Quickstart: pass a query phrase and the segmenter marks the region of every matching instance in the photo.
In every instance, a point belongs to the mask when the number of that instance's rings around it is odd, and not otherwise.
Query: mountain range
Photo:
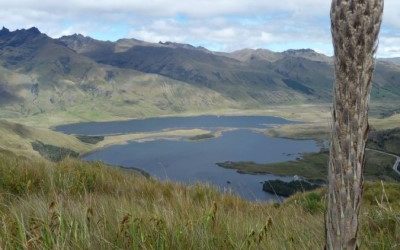
[[[138,116],[152,114],[161,114],[231,108],[260,108],[272,105],[318,103],[327,103],[331,101],[333,77],[333,62],[332,58],[308,49],[275,52],[264,49],[245,49],[228,53],[211,51],[201,47],[170,42],[151,43],[134,39],[121,39],[114,42],[98,40],[78,34],[54,39],[34,28],[13,31],[3,28],[0,33],[0,117],[12,117],[16,115],[26,115],[45,114],[51,112],[65,112],[90,119],[100,115]],[[373,84],[372,101],[376,103],[400,102],[400,58],[378,59]]]

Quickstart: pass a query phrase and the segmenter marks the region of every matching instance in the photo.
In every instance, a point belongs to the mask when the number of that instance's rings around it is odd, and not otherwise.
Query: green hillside
[[[229,53],[212,52],[200,47],[194,47],[190,45],[173,43],[168,42],[155,44],[143,42],[133,39],[123,39],[114,43],[97,41],[91,38],[74,35],[60,38],[60,40],[75,51],[100,63],[111,65],[122,68],[128,68],[150,73],[155,73],[179,80],[213,89],[236,100],[250,102],[261,105],[306,102],[326,102],[331,100],[331,94],[333,79],[333,67],[332,58],[309,49],[291,50],[279,53],[261,49],[254,50],[246,49]],[[374,88],[372,96],[372,100],[376,102],[385,101],[398,101],[400,69],[399,65],[383,60],[379,60],[374,80]]]
[[[0,117],[7,118],[15,118],[21,116],[32,116],[44,113],[62,113],[66,116],[79,116],[85,119],[105,119],[110,116],[117,117],[135,117],[156,114],[176,113],[188,110],[192,111],[223,108],[228,107],[236,107],[236,103],[228,97],[224,97],[220,93],[201,86],[195,86],[158,75],[149,74],[127,69],[122,69],[99,64],[88,58],[78,54],[57,41],[46,36],[35,29],[23,30],[9,32],[2,30],[0,37],[0,104],[2,108],[0,112]]]
[[[273,106],[309,104],[317,105],[330,102],[333,78],[331,58],[310,50],[291,50],[280,53],[263,50],[246,50],[230,53],[219,53],[185,44],[167,43],[154,44],[132,39],[122,39],[115,42],[105,42],[78,35],[52,39],[35,28],[12,31],[3,28],[0,33],[0,118],[13,119],[30,117],[34,120],[46,121],[50,124],[75,121],[121,119],[172,114],[213,112],[220,110],[232,110],[265,109]],[[400,65],[382,60],[377,65],[372,94],[372,114],[378,116],[389,116],[397,112],[400,101]]]

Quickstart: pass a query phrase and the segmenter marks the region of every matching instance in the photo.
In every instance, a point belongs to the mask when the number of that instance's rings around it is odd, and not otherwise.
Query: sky
[[[102,40],[116,41],[121,38],[134,38],[150,42],[169,41],[191,44],[195,46],[202,46],[214,51],[222,51],[229,52],[245,48],[263,48],[275,51],[283,51],[289,49],[309,48],[328,55],[332,55],[332,51],[329,16],[330,0],[60,0],[16,0],[10,1],[0,0],[0,24],[12,30],[24,28],[36,27],[53,38],[78,33]],[[385,11],[378,52],[378,57],[400,57],[400,0],[385,0]]]

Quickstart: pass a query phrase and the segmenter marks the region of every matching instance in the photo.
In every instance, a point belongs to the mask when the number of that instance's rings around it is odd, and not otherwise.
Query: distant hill
[[[212,52],[200,47],[194,47],[190,45],[173,43],[138,43],[136,39],[131,44],[131,48],[124,46],[124,52],[120,50],[122,39],[111,45],[107,43],[93,50],[80,53],[91,58],[99,63],[111,65],[116,67],[134,69],[142,72],[160,74],[181,81],[212,89],[236,101],[256,105],[304,102],[330,99],[330,94],[322,93],[311,94],[313,90],[308,87],[306,83],[302,83],[283,74],[293,69],[281,68],[286,65],[290,66],[284,63],[292,59],[303,59],[313,57],[316,53],[310,50],[290,51],[281,54],[270,52],[270,59],[265,52],[254,60],[246,60],[234,52],[233,54]],[[75,43],[73,37],[63,37],[59,40],[63,42],[72,49]],[[329,74],[326,78],[321,80],[320,85],[327,85],[323,88],[328,89],[333,77]],[[89,45],[83,43],[81,48],[74,49],[78,52]],[[309,60],[311,64],[317,61]],[[124,39],[125,45],[128,44]]]
[[[134,39],[122,39],[115,42],[97,40],[77,34],[56,39],[50,38],[35,28],[12,31],[4,28],[0,32],[0,95],[1,117],[13,117],[17,114],[28,115],[52,112],[62,112],[72,115],[78,115],[87,119],[106,118],[111,115],[125,117],[234,108],[261,108],[270,105],[314,103],[325,103],[331,101],[333,74],[332,58],[309,49],[291,50],[279,53],[263,49],[246,49],[230,53],[214,52],[201,47],[170,42],[151,43]],[[378,60],[372,96],[373,102],[394,102],[400,100],[400,66],[388,60]]]
[[[331,100],[331,92],[333,80],[333,69],[332,58],[316,52],[310,49],[290,50],[279,53],[264,49],[247,49],[231,52],[233,53],[212,52],[200,47],[194,47],[190,45],[173,43],[147,43],[132,39],[123,39],[111,44],[107,43],[90,51],[80,53],[100,63],[111,65],[116,67],[134,69],[144,72],[164,75],[177,80],[207,87],[217,91],[237,101],[242,101],[264,105],[273,103],[277,104],[299,102],[326,102]],[[398,100],[400,83],[398,79],[400,75],[400,66],[385,60],[378,60],[372,99],[376,101]],[[71,48],[74,38],[70,36],[59,39]],[[122,42],[125,46],[123,50],[119,49]],[[75,49],[78,53],[81,49]]]
[[[14,118],[17,114],[28,115],[40,114],[48,112],[65,112],[90,119],[98,116],[110,114],[128,117],[155,114],[202,110],[213,108],[220,108],[236,105],[233,101],[217,92],[200,86],[196,86],[156,74],[149,74],[130,69],[120,68],[99,63],[88,57],[78,53],[60,41],[51,38],[41,33],[35,28],[11,32],[4,28],[0,32],[0,105],[4,107],[0,112],[0,116]],[[112,43],[97,41],[80,35],[76,35],[72,46],[76,49],[81,48],[81,52],[100,47],[104,48]]]
[[[275,62],[286,57],[303,58],[313,61],[330,62],[332,61],[332,58],[316,52],[310,49],[293,50],[289,50],[282,52],[274,52],[270,50],[264,49],[244,49],[236,51],[229,53],[217,52],[216,54],[232,58],[243,62],[258,61],[263,61],[263,60],[271,62]]]
[[[265,49],[241,49],[243,50],[238,50],[230,53],[222,52],[215,52],[216,56],[217,55],[223,56],[235,59],[242,62],[248,62],[252,60],[263,60],[271,62],[273,62],[281,58],[281,57],[278,53]]]
[[[398,58],[383,58],[378,60],[383,61],[396,64],[399,65],[400,65],[400,57],[396,57]]]

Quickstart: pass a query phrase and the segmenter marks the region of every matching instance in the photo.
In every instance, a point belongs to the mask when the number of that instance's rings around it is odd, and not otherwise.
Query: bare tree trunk
[[[365,146],[369,131],[368,116],[368,106],[371,88],[371,83],[374,67],[374,55],[376,51],[383,10],[383,0],[333,0],[331,8],[331,25],[334,48],[335,80],[333,108],[333,120],[328,180],[328,204],[326,216],[326,249],[357,249],[358,217],[362,195],[363,181],[363,169],[365,162]]]

